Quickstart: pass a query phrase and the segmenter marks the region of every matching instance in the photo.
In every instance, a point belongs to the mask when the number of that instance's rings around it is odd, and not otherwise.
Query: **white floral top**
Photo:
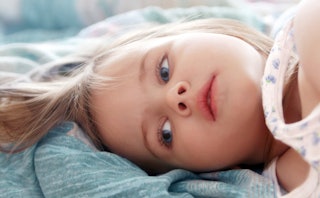
[[[297,64],[298,58],[294,42],[293,25],[293,20],[291,20],[285,28],[278,33],[273,47],[267,61],[265,71],[262,80],[263,107],[267,126],[277,140],[278,139],[285,143],[297,151],[312,167],[312,174],[318,174],[314,182],[317,189],[313,189],[313,195],[302,194],[303,197],[320,197],[320,104],[305,118],[295,123],[288,124],[284,123],[282,104],[283,91],[286,71],[293,64]]]

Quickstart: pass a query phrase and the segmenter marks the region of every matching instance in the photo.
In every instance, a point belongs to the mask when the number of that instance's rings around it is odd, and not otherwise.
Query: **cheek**
[[[176,143],[174,146],[174,154],[177,161],[179,167],[190,169],[194,171],[198,171],[211,170],[215,165],[213,159],[221,159],[220,155],[220,151],[216,153],[219,149],[218,148],[222,145],[218,145],[214,137],[214,133],[207,128],[202,125],[198,125],[198,127],[193,126],[192,127],[190,123],[185,125],[185,129],[180,132],[175,139]]]
[[[251,114],[251,111],[255,109],[259,105],[260,105],[262,100],[261,93],[260,82],[257,82],[252,79],[245,73],[243,71],[239,71],[238,74],[233,77],[226,75],[221,81],[219,85],[223,88],[219,93],[220,98],[218,98],[220,103],[222,104],[226,114],[236,116],[245,116]],[[232,119],[232,117],[227,117],[228,120]]]

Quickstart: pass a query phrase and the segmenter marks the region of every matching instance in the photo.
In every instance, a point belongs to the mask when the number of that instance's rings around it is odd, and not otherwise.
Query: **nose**
[[[182,81],[177,83],[173,86],[167,91],[166,100],[167,103],[170,108],[174,111],[183,116],[187,116],[191,114],[190,103],[190,96],[189,98],[190,92],[190,87],[189,83],[185,81]]]

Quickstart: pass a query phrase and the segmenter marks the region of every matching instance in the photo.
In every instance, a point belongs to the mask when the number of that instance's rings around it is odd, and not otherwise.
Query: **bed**
[[[179,169],[157,176],[149,176],[142,170],[127,160],[111,153],[98,151],[83,142],[81,129],[74,122],[65,122],[53,128],[42,140],[32,147],[20,153],[9,156],[0,152],[0,197],[131,197],[274,197],[274,187],[271,181],[261,176],[258,170],[238,169],[198,174]],[[272,33],[271,29],[282,12],[293,5],[294,1],[261,1],[217,0],[187,1],[154,1],[153,5],[146,1],[104,0],[93,0],[89,2],[84,0],[57,0],[53,1],[21,0],[6,1],[0,0],[0,75],[10,73],[14,75],[26,75],[31,70],[51,61],[76,51],[78,47],[98,37],[103,36],[113,39],[118,36],[133,29],[146,24],[160,24],[183,20],[192,20],[201,18],[220,17],[233,18],[244,22],[268,34]]]

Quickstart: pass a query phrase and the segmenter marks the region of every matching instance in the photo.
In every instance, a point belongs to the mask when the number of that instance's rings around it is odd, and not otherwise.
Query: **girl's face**
[[[264,59],[252,46],[237,38],[220,34],[198,33],[188,33],[181,35],[155,39],[132,44],[131,48],[122,54],[109,58],[106,69],[102,69],[100,73],[110,76],[126,76],[125,80],[114,90],[94,90],[92,98],[92,110],[104,142],[113,152],[129,159],[141,166],[150,168],[161,172],[173,168],[184,168],[195,171],[206,171],[226,168],[241,163],[261,163],[268,133],[264,121],[261,100],[260,81],[263,71]]]

